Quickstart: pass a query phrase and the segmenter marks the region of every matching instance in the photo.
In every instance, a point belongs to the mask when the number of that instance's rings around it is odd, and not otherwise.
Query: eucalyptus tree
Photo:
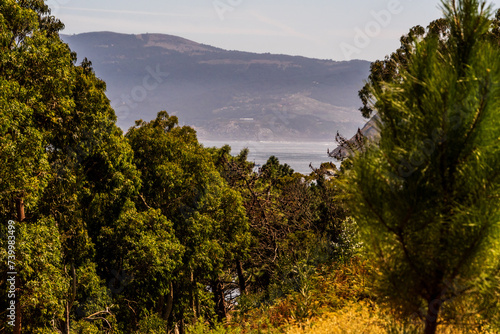
[[[217,171],[207,150],[198,143],[195,131],[188,126],[179,127],[177,117],[168,115],[164,110],[151,122],[137,121],[136,126],[130,129],[126,135],[134,151],[134,161],[141,174],[142,186],[137,205],[147,208],[158,210],[172,222],[176,237],[183,247],[182,264],[176,272],[175,279],[171,280],[170,291],[164,295],[163,300],[175,301],[171,320],[182,324],[188,319],[195,319],[201,316],[212,319],[216,314],[221,320],[226,314],[223,277],[229,266],[233,265],[235,256],[247,247],[248,239],[248,224],[241,197],[237,191],[231,189]],[[207,286],[211,286],[210,291],[205,290]]]
[[[76,56],[58,36],[63,24],[51,15],[48,7],[43,0],[20,1],[7,0],[0,2],[0,157],[2,165],[0,169],[0,216],[6,223],[8,219],[17,219],[19,280],[17,287],[15,332],[32,332],[43,328],[69,333],[72,324],[86,318],[94,312],[87,307],[91,304],[104,310],[111,305],[111,295],[105,280],[112,280],[112,270],[121,268],[109,268],[101,256],[106,255],[106,249],[96,247],[101,229],[114,224],[120,217],[130,199],[135,198],[140,185],[140,180],[132,160],[132,152],[120,129],[115,124],[116,118],[105,93],[105,84],[94,75],[90,62],[85,60],[80,66],[75,66]],[[24,208],[26,219],[17,218],[16,205]],[[110,330],[99,326],[95,330]],[[2,303],[8,302],[2,294]],[[108,311],[109,319],[114,316]]]

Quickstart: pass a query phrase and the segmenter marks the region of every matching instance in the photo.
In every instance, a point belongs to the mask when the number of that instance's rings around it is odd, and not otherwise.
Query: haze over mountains
[[[369,62],[357,60],[346,62],[339,62],[294,56],[251,53],[225,50],[201,44],[175,36],[155,34],[130,35],[106,32],[61,36],[78,55],[80,61],[85,57],[92,61],[96,74],[107,82],[107,93],[118,116],[118,125],[126,131],[137,119],[152,120],[158,111],[164,110],[179,117],[180,123],[195,126],[200,138],[218,140],[250,140],[267,141],[290,140],[332,140],[338,130],[349,137],[366,122],[357,110],[360,105],[357,93],[369,73]]]

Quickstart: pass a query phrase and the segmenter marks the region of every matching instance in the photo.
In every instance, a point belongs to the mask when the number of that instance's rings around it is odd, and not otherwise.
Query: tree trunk
[[[179,331],[179,326],[177,322],[174,326],[174,334],[180,334]]]
[[[429,301],[427,313],[425,320],[425,328],[424,333],[427,334],[435,334],[437,329],[437,327],[438,321],[437,323],[439,311],[442,304],[442,301],[439,299],[435,299],[430,302]]]
[[[70,305],[69,307],[70,302],[68,300],[66,303],[66,317],[65,328],[65,332],[66,334],[70,334]]]
[[[238,258],[236,261],[236,266],[238,278],[238,280],[240,292],[241,295],[245,295],[247,293],[246,288],[246,283],[241,262]]]
[[[174,287],[172,281],[170,284],[170,290],[167,296],[166,308],[163,314],[163,318],[164,320],[168,320],[172,311],[173,307],[174,291]]]
[[[201,309],[200,305],[198,289],[197,282],[194,277],[194,273],[191,269],[191,289],[194,296],[192,307],[193,307],[194,321],[195,323],[201,315]]]
[[[180,323],[179,321],[179,334],[185,334],[185,330],[184,319],[181,319]]]
[[[66,334],[70,334],[70,315],[76,296],[77,282],[76,271],[73,263],[71,266],[72,283],[71,290],[71,295],[67,302],[66,303],[66,322],[65,326]]]
[[[224,294],[224,292],[222,283],[219,278],[218,280],[212,282],[212,291],[214,295],[215,309],[215,311],[218,316],[218,321],[221,322],[227,317],[226,310]]]
[[[201,307],[199,297],[198,291],[195,295],[195,303],[196,311],[199,318],[201,315]]]
[[[196,285],[194,279],[194,273],[192,269],[190,271],[190,283],[189,281],[190,287],[190,300],[191,308],[193,312],[193,316],[192,323],[193,325],[197,320],[198,316],[197,314],[196,303],[195,301],[197,292],[196,289]]]
[[[19,223],[20,222],[24,221],[25,217],[24,205],[24,201],[23,198],[17,198],[16,201],[16,206],[18,218]]]
[[[15,313],[14,334],[22,334],[22,318],[20,298],[21,298],[21,281],[19,276],[20,269],[18,266],[17,270],[16,281],[16,286],[17,294],[16,292],[15,306],[16,308]],[[16,199],[16,205],[18,220],[20,222],[24,221],[25,217],[24,206],[24,202],[22,197]],[[17,262],[19,263],[20,257],[19,259],[20,254],[18,254]]]
[[[163,320],[163,316],[165,308],[165,296],[167,296],[162,294],[159,296],[159,300],[157,304],[156,311],[162,318]]]

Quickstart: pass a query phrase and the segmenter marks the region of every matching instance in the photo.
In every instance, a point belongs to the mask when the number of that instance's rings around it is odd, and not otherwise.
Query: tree
[[[172,225],[159,210],[148,209],[144,212],[138,212],[132,202],[128,202],[124,207],[122,214],[112,225],[103,226],[100,233],[99,239],[103,245],[101,247],[106,250],[105,259],[101,262],[115,277],[107,284],[112,293],[116,294],[114,301],[123,306],[117,313],[118,320],[122,328],[128,332],[132,332],[142,316],[150,310],[155,310],[163,319],[168,319],[172,310],[172,301],[158,296],[169,296],[174,273],[180,268],[183,248],[175,237]]]
[[[38,209],[39,213],[53,216],[57,221],[62,242],[64,265],[67,270],[67,277],[72,283],[65,297],[66,309],[65,319],[59,323],[65,333],[69,333],[71,324],[86,318],[97,312],[101,318],[112,317],[111,311],[107,311],[112,295],[116,295],[116,289],[106,292],[106,282],[110,283],[123,275],[121,265],[111,266],[109,259],[116,245],[102,239],[102,230],[114,228],[117,220],[129,209],[127,205],[136,195],[140,186],[139,174],[132,162],[133,153],[121,130],[115,124],[116,118],[105,94],[105,84],[95,76],[89,61],[84,60],[80,66],[71,66],[68,70],[71,79],[69,83],[72,89],[67,95],[58,96],[58,100],[68,100],[70,107],[63,113],[57,113],[59,121],[47,131],[48,157],[51,167],[50,180],[46,188]],[[82,275],[86,277],[95,275],[87,280],[100,282],[101,287],[94,286],[92,292],[82,284],[73,283],[81,281]],[[107,319],[98,330],[111,330]],[[132,230],[144,226],[130,226]],[[120,306],[125,309],[127,304],[123,302]]]
[[[244,312],[249,304],[253,305],[257,302],[269,303],[293,291],[299,291],[304,283],[302,274],[305,267],[307,273],[312,273],[315,266],[339,260],[335,253],[338,244],[342,241],[340,237],[341,222],[345,219],[345,212],[338,198],[339,193],[334,180],[330,178],[334,164],[324,164],[308,177],[295,172],[286,164],[282,164],[272,155],[263,166],[256,171],[253,163],[247,161],[248,149],[243,149],[237,156],[232,156],[230,146],[210,149],[215,165],[231,187],[239,192],[243,198],[250,225],[251,244],[246,254],[238,254],[236,264],[238,277],[239,289],[243,294],[238,300],[238,309]]]
[[[60,22],[49,16],[49,10],[43,1],[19,1],[5,0],[0,3],[0,108],[1,127],[0,132],[0,159],[2,163],[0,179],[0,214],[4,222],[15,217],[15,205],[21,208],[26,207],[26,219],[19,216],[17,228],[19,248],[22,252],[17,253],[19,272],[16,284],[16,321],[13,333],[28,332],[35,325],[52,319],[57,321],[61,310],[57,300],[66,280],[62,273],[56,270],[61,269],[61,262],[59,236],[53,220],[36,214],[44,191],[50,179],[49,150],[49,131],[58,121],[58,115],[67,111],[68,100],[60,98],[69,92],[69,75],[73,59],[68,47],[59,38],[57,31],[63,27]],[[48,298],[39,298],[42,289],[47,287],[53,278],[54,290],[46,294]],[[34,246],[40,246],[37,252],[32,251]],[[48,237],[56,238],[49,242]],[[40,232],[39,239],[34,236]],[[3,279],[0,286],[6,283]],[[2,297],[2,304],[6,301]]]
[[[84,310],[95,311],[92,307],[111,305],[105,282],[98,275],[108,279],[113,276],[110,268],[103,266],[105,250],[96,246],[101,228],[112,225],[119,218],[123,208],[138,191],[140,180],[132,160],[133,153],[121,130],[115,125],[116,118],[105,93],[105,84],[94,75],[90,61],[85,60],[81,66],[75,66],[76,56],[58,36],[63,24],[50,15],[50,11],[43,0],[18,1],[6,0],[0,3],[0,159],[2,163],[0,174],[0,215],[5,223],[16,216],[16,204],[25,204],[26,217],[17,229],[20,246],[18,256],[19,265],[17,311],[15,332],[33,332],[40,328],[50,328],[69,334],[71,323],[87,317]],[[53,288],[42,299],[40,291],[48,286]],[[92,289],[85,285],[90,281],[94,282]],[[0,303],[5,304],[6,300],[3,296]],[[2,279],[0,286],[3,287],[6,281]]]
[[[350,207],[357,221],[375,267],[375,275],[378,291],[403,315],[419,314],[425,321],[425,333],[435,333],[439,317],[454,317],[459,304],[469,302],[468,306],[485,318],[498,315],[500,284],[500,208],[498,198],[500,194],[500,149],[498,136],[500,129],[500,68],[498,43],[490,35],[495,26],[489,18],[490,10],[483,1],[473,0],[443,1],[443,9],[448,30],[447,36],[435,35],[412,42],[405,67],[398,67],[398,80],[383,80],[369,86],[375,102],[371,105],[380,117],[379,127],[381,136],[377,143],[369,145],[353,158],[352,169],[348,171]]]
[[[400,69],[407,69],[408,59],[414,51],[414,44],[421,39],[428,39],[439,38],[440,42],[440,48],[443,49],[446,45],[450,32],[450,28],[447,20],[442,18],[431,22],[426,29],[418,25],[411,28],[408,34],[402,36],[400,39],[401,46],[394,52],[390,56],[386,56],[384,60],[376,60],[370,66],[370,74],[366,83],[358,93],[363,105],[359,110],[365,118],[370,118],[376,108],[371,105],[377,102],[373,100],[373,90],[382,89],[381,84],[389,82],[393,83],[401,80]],[[492,26],[486,35],[500,45],[500,9],[498,9],[495,16],[491,22]]]
[[[186,320],[194,320],[202,316],[212,320],[216,314],[221,321],[226,315],[224,278],[228,273],[230,280],[236,257],[245,251],[248,244],[248,223],[240,194],[229,187],[214,166],[210,153],[198,143],[195,130],[187,126],[179,127],[177,118],[163,111],[158,113],[157,118],[151,122],[137,121],[136,126],[130,129],[126,135],[134,151],[134,162],[141,173],[142,187],[137,205],[158,210],[172,222],[176,237],[184,248],[181,264],[175,272],[169,295],[165,294],[163,300],[169,299],[175,302],[170,321],[177,322],[182,326]],[[207,291],[206,286],[212,287]]]
[[[371,118],[373,110],[370,105],[373,101],[373,91],[382,89],[381,84],[389,82],[393,83],[397,82],[401,79],[400,72],[407,68],[409,57],[414,53],[414,46],[416,42],[422,39],[431,39],[438,38],[445,41],[449,31],[448,22],[444,19],[439,19],[430,23],[426,29],[418,25],[411,28],[407,35],[402,36],[400,39],[401,46],[394,52],[383,60],[377,60],[370,65],[370,73],[368,81],[365,85],[359,92],[359,97],[364,105],[359,109],[365,118]]]

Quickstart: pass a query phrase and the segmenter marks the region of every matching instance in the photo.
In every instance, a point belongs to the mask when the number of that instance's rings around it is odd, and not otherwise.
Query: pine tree
[[[373,106],[380,117],[380,140],[353,158],[353,167],[348,173],[352,209],[375,267],[375,282],[379,293],[392,303],[393,307],[404,315],[419,315],[425,322],[425,333],[435,333],[441,316],[455,317],[460,304],[467,303],[470,313],[477,312],[485,318],[498,316],[498,294],[500,290],[500,207],[498,198],[500,194],[500,66],[498,45],[488,36],[491,32],[490,9],[484,2],[476,0],[460,0],[441,3],[450,32],[445,39],[438,35],[413,43],[406,68],[400,68],[400,80],[382,83],[371,91],[377,103]]]

